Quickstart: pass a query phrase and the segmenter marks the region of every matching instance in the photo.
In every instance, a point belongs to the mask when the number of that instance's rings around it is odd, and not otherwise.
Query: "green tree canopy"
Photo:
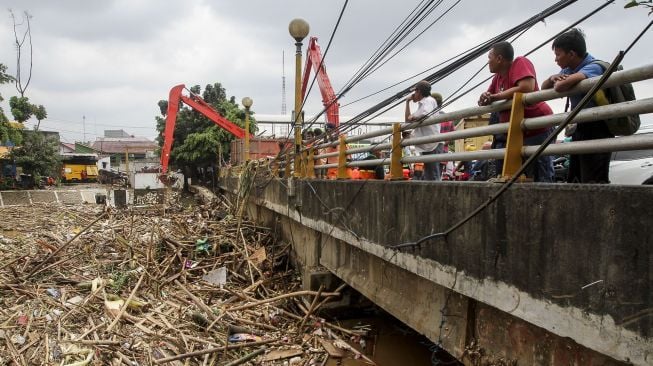
[[[38,121],[38,125],[37,123],[36,130],[38,131],[40,124],[43,119],[47,118],[47,112],[44,106],[42,105],[32,105],[32,111],[34,116]]]
[[[206,167],[216,164],[218,159],[218,146],[221,145],[224,159],[228,159],[230,148],[230,143],[235,137],[225,130],[216,125],[205,116],[183,104],[178,111],[174,134],[174,141],[171,153],[170,164],[177,167],[187,166],[191,168]],[[240,127],[244,127],[245,110],[236,103],[234,97],[227,99],[225,90],[220,83],[207,84],[202,93],[199,85],[191,87],[190,91],[197,95],[201,95],[204,100],[223,116]],[[156,116],[158,135],[157,140],[159,146],[163,146],[163,132],[165,128],[165,116],[167,112],[168,101],[160,100],[158,104],[162,116]],[[254,133],[256,129],[256,123],[250,110],[250,133]]]
[[[33,115],[34,109],[32,105],[27,97],[22,97],[12,96],[9,101],[10,106],[12,115],[17,122],[23,123],[28,120]]]
[[[27,130],[23,132],[23,141],[22,146],[13,149],[11,153],[11,158],[13,158],[18,166],[21,166],[26,174],[31,174],[37,183],[42,176],[57,176],[60,170],[61,164],[60,158],[58,152],[58,146],[56,141],[46,138],[42,133]]]
[[[20,144],[22,141],[22,135],[20,130],[11,127],[8,119],[4,113],[4,110],[0,106],[0,144],[4,144],[10,141],[14,144]],[[13,82],[14,78],[10,75],[6,73],[7,68],[4,64],[0,63],[0,84],[4,84]],[[0,101],[1,103],[4,99],[0,94]]]
[[[7,66],[1,63],[0,64],[0,84],[3,84],[13,82],[15,79],[10,75],[6,73],[7,67]]]

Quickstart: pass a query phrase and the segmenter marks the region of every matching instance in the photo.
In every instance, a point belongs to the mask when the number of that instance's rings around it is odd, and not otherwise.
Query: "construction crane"
[[[322,97],[322,101],[326,111],[326,120],[328,124],[332,124],[334,128],[338,128],[339,124],[339,105],[335,94],[326,71],[325,66],[322,61],[322,56],[320,48],[317,42],[318,37],[311,37],[307,49],[306,65],[305,65],[302,84],[302,99],[305,97],[308,81],[310,77],[311,69],[315,69],[316,74],[319,87]]]
[[[245,130],[224,117],[199,96],[189,91],[189,96],[182,95],[182,91],[186,89],[183,83],[172,88],[169,95],[163,146],[161,153],[161,161],[162,173],[164,176],[167,172],[171,149],[173,142],[173,135],[176,121],[176,117],[181,103],[182,102],[204,115],[217,125],[234,135],[237,138],[241,139],[245,137]]]

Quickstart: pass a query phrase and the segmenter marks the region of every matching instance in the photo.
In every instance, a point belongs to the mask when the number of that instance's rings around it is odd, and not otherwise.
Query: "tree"
[[[39,182],[41,177],[48,176],[57,176],[60,170],[61,162],[58,152],[57,142],[46,138],[42,133],[26,130],[23,135],[23,142],[22,146],[12,149],[11,157],[15,162],[17,166],[21,166],[25,174],[31,174],[35,182]]]
[[[47,112],[44,106],[42,105],[38,105],[33,104],[32,107],[32,112],[34,116],[37,120],[38,122],[36,127],[35,128],[36,131],[38,131],[40,124],[43,119],[47,118]]]
[[[0,64],[0,84],[4,84],[6,83],[13,82],[14,80],[14,78],[10,75],[6,73],[7,67],[7,66],[1,63]]]
[[[23,12],[23,17],[21,21],[17,23],[16,17],[13,11],[9,9],[13,23],[13,27],[15,39],[15,44],[17,56],[16,69],[15,86],[21,97],[23,97],[31,81],[33,62],[32,63],[33,48],[32,44],[30,20],[33,17],[26,11]],[[27,40],[29,48],[29,68],[27,74],[27,80],[23,83],[24,79],[22,70],[23,58],[23,49]],[[19,35],[19,28],[22,26],[26,27],[22,35]]]
[[[637,7],[639,6],[644,7],[650,9],[649,11],[649,15],[653,14],[653,0],[631,0],[623,7],[626,8]]]
[[[34,111],[33,105],[29,102],[29,98],[25,97],[21,97],[11,96],[9,103],[11,110],[12,115],[17,122],[23,123],[29,119],[32,115]]]
[[[198,169],[216,165],[218,158],[218,146],[222,146],[223,155],[229,157],[230,143],[235,137],[218,126],[200,113],[186,106],[182,106],[179,110],[174,133],[174,141],[169,162],[175,167],[188,167],[192,176]],[[190,91],[197,95],[202,95],[202,98],[223,116],[240,127],[244,127],[245,111],[238,106],[233,96],[227,99],[225,90],[220,83],[207,84],[202,93],[199,85],[191,87]],[[157,129],[160,134],[157,140],[159,146],[163,146],[163,132],[165,128],[165,117],[167,112],[168,102],[161,99],[158,103],[162,116],[156,116]],[[256,125],[254,118],[250,117],[250,133],[255,133]]]
[[[4,144],[10,141],[14,144],[18,144],[22,142],[22,136],[19,130],[11,127],[8,119],[4,113],[4,110],[0,106],[0,144]],[[4,84],[9,83],[14,81],[14,78],[10,75],[6,73],[7,68],[5,65],[0,63],[0,84]],[[4,101],[4,99],[0,94],[0,102]]]

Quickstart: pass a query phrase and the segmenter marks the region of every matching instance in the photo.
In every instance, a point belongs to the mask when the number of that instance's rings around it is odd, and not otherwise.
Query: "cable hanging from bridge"
[[[548,17],[564,9],[578,0],[562,0],[516,26],[464,52],[460,53],[461,57],[452,63],[438,70],[425,78],[429,83],[433,84],[451,74],[487,52],[492,45],[498,42],[503,41],[529,28]],[[328,138],[332,138],[338,135],[347,133],[357,126],[361,124],[364,119],[371,116],[386,106],[391,105],[390,107],[385,109],[381,114],[397,106],[410,91],[412,87],[408,87],[401,91],[369,108],[358,115],[340,125],[339,128],[329,132],[321,137]],[[342,96],[340,93],[332,103],[336,103]],[[311,121],[311,125],[316,122],[317,117]],[[325,108],[318,116],[324,113]],[[439,107],[436,111],[440,111]]]
[[[558,134],[562,133],[568,125],[592,99],[594,95],[617,69],[624,57],[649,29],[653,24],[651,20],[625,50],[619,52],[606,71],[602,75],[595,85],[588,91],[574,109],[570,111],[565,119],[546,139],[537,149],[521,166],[510,179],[502,185],[500,189],[496,192],[476,209],[446,230],[441,232],[425,236],[414,242],[410,242],[396,245],[392,248],[399,249],[410,247],[417,247],[428,240],[438,238],[445,238],[451,233],[462,226],[483,211],[499,198],[504,193],[517,181],[531,163],[540,156],[540,155],[552,141],[556,138]]]
[[[443,103],[443,105],[422,118],[425,119],[445,108],[477,88],[482,85],[488,82],[492,78],[492,74],[466,90],[458,96],[454,96],[457,92],[470,83],[485,67],[487,64],[486,62],[475,74],[462,84],[462,86],[445,98]],[[605,8],[615,1],[611,0],[602,4],[593,10],[561,30],[557,33],[530,50],[523,56],[528,56],[551,42],[560,35],[581,23]],[[356,123],[352,128],[362,125],[394,108],[396,106],[394,105],[381,111],[363,121]],[[513,40],[514,41],[522,35],[528,30],[525,30],[516,36]],[[410,79],[405,79],[392,86],[395,86]],[[422,75],[425,72],[423,72],[414,76]],[[466,53],[466,51],[458,55]],[[452,60],[450,59],[442,63]]]
[[[496,36],[488,40],[468,53],[452,63],[423,78],[431,84],[441,80],[445,77],[487,52],[493,44],[507,39],[517,34],[523,30],[531,27],[539,22],[569,6],[578,0],[562,0],[515,27]],[[392,107],[393,108],[399,104],[411,90],[412,86],[400,91],[364,111],[343,124],[345,126],[351,125],[359,122],[388,105],[395,103]]]
[[[595,9],[573,23],[569,25],[560,31],[555,35],[551,37],[537,46],[524,55],[529,55],[545,45],[549,43],[558,36],[563,33],[574,27],[585,20],[594,15],[601,10],[614,1],[614,0],[605,3]],[[358,190],[354,195],[343,211],[348,210],[351,205],[352,205],[356,198],[368,181],[369,180],[365,180]],[[461,95],[455,98],[451,102],[456,100],[477,87],[489,79],[486,79]],[[315,190],[311,191],[315,196],[319,198],[319,196]],[[521,37],[521,34],[517,35]],[[385,111],[381,112],[385,114]],[[445,104],[443,107],[447,105]],[[427,240],[431,238],[427,238]]]

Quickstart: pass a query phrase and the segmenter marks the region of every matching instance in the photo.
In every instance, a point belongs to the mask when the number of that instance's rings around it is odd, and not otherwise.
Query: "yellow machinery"
[[[96,154],[87,154],[74,153],[70,154],[62,154],[62,181],[67,182],[97,182],[98,174],[97,162],[98,158]]]

